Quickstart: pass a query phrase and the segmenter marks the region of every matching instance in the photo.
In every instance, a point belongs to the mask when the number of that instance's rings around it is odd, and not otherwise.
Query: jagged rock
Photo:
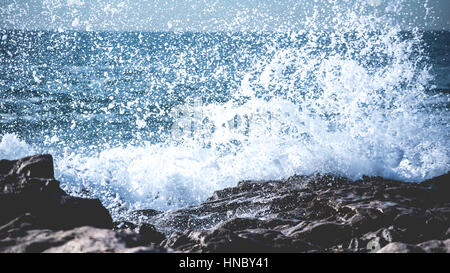
[[[70,196],[59,187],[59,182],[54,179],[53,161],[51,155],[37,155],[13,161],[5,160],[0,160],[0,252],[134,252],[160,252],[164,249],[150,244],[139,234],[129,231],[112,231],[112,219],[109,213],[102,205],[98,199],[87,199]]]
[[[254,218],[234,218],[227,220],[219,224],[217,228],[227,229],[233,231],[238,231],[248,229],[262,228],[264,225],[265,221]]]
[[[418,246],[422,248],[425,252],[430,253],[450,253],[450,239],[448,239],[444,241],[440,240],[433,240],[425,242],[418,244]]]
[[[156,229],[154,226],[147,223],[143,223],[139,228],[139,233],[144,239],[147,243],[154,243],[158,244],[162,242],[165,238],[166,239],[165,235],[158,231]]]
[[[31,177],[48,178],[54,178],[54,174],[53,159],[51,155],[47,154],[43,155],[38,155],[26,157],[21,159],[12,161],[8,160],[0,160],[0,174],[7,175],[5,174],[14,175],[23,175]]]
[[[161,246],[174,249],[178,251],[200,252],[200,242],[196,239],[200,238],[196,231],[188,231],[184,233],[175,232],[171,234],[164,240],[160,243]],[[203,232],[204,235],[207,232]]]
[[[325,248],[333,246],[338,244],[343,243],[349,240],[351,236],[351,230],[349,226],[341,224],[329,222],[314,222],[309,224],[308,224],[300,229],[293,232],[288,235],[294,238],[301,239],[314,244],[319,245]]]
[[[425,251],[419,246],[397,242],[393,243],[391,243],[387,245],[378,251],[376,252],[379,253],[425,253]]]
[[[382,228],[378,230],[373,232],[369,232],[357,238],[353,238],[350,242],[348,248],[358,252],[375,252],[379,250],[383,247],[390,243],[402,240],[402,236],[401,231],[391,226],[387,228]]]
[[[39,253],[37,252],[56,253],[105,252],[165,252],[164,249],[155,245],[148,246],[144,246],[145,244],[142,237],[137,234],[130,231],[114,231],[106,229],[101,229],[85,226],[66,231],[56,231],[44,229],[37,229],[26,231],[24,235],[19,237],[7,237],[0,240],[0,252]]]
[[[448,194],[450,191],[450,171],[449,173],[428,180],[421,183],[422,185],[427,187],[432,190],[433,190],[433,198],[442,202],[450,202],[450,195]]]
[[[277,251],[281,249],[274,245],[283,245],[284,251],[321,251],[340,252],[344,251],[375,252],[393,243],[404,243],[410,245],[416,245],[425,241],[447,239],[450,222],[450,191],[444,181],[450,181],[449,174],[420,183],[411,183],[368,177],[355,181],[329,175],[296,176],[280,181],[242,181],[235,187],[217,191],[211,198],[199,205],[149,216],[146,221],[170,236],[162,243],[180,251],[218,252],[241,249],[242,251],[253,250]],[[293,247],[298,242],[307,243],[301,247]],[[283,236],[275,236],[273,232],[277,232]],[[409,252],[412,247],[405,247]]]
[[[66,194],[59,186],[59,182],[53,178],[53,164],[51,155],[45,155],[41,156],[33,156],[14,161],[1,161],[5,164],[0,169],[9,174],[0,176],[0,225],[4,224],[15,218],[27,213],[31,213],[42,228],[57,229],[67,229],[87,225],[100,228],[112,228],[112,219],[109,213],[102,205],[98,199],[88,199],[73,197]],[[10,167],[8,172],[6,167]]]
[[[9,237],[12,238],[17,237],[24,236],[27,231],[30,230],[35,229],[39,229],[40,227],[37,223],[36,218],[31,215],[32,214],[27,213],[14,219],[8,223],[0,227],[0,240],[2,240]]]
[[[189,231],[182,233],[174,233],[160,244],[164,246],[181,252],[201,252],[236,253],[265,253],[288,252],[306,252],[320,249],[316,246],[302,240],[289,238],[278,231],[266,229],[229,230],[220,226],[208,231]]]

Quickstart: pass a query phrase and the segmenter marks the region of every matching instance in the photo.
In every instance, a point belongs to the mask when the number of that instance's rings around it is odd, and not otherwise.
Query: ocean
[[[450,31],[403,31],[390,25],[383,28],[361,26],[331,30],[298,30],[263,32],[103,32],[0,30],[0,158],[14,159],[37,153],[50,153],[54,156],[56,176],[65,190],[74,195],[99,198],[115,217],[128,210],[145,209],[169,210],[200,203],[217,190],[236,185],[241,180],[283,179],[296,174],[330,173],[356,179],[365,175],[418,182],[446,173],[450,170],[449,104],[450,100]]]

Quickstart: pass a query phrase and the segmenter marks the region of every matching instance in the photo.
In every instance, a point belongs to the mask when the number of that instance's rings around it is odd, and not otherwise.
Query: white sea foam
[[[31,146],[14,134],[5,134],[0,136],[0,159],[6,159],[13,160],[30,155],[34,152]]]
[[[267,54],[262,58],[255,60],[252,68],[243,75],[240,87],[234,91],[234,98],[226,103],[186,104],[173,111],[186,114],[181,118],[176,114],[177,121],[172,131],[173,137],[164,143],[156,145],[146,144],[102,150],[96,155],[69,154],[57,163],[60,174],[82,183],[84,188],[117,193],[112,199],[122,198],[134,206],[144,208],[169,209],[197,203],[211,195],[214,190],[236,185],[238,181],[245,179],[281,179],[295,174],[332,173],[356,179],[364,175],[379,176],[407,181],[420,181],[447,172],[449,167],[448,117],[440,110],[434,110],[430,105],[442,103],[449,98],[428,96],[425,92],[432,78],[428,66],[419,64],[425,59],[420,52],[420,36],[417,32],[407,39],[401,38],[400,30],[390,18],[371,15],[359,15],[351,11],[341,15],[334,28],[328,35],[329,43],[319,42],[323,34],[315,26],[314,18],[309,22],[311,31],[307,32],[290,32],[292,46],[279,47],[276,42],[267,45]],[[302,46],[295,45],[305,40]]]
[[[421,120],[422,114],[407,113],[371,114],[360,120],[356,117],[347,117],[347,121],[339,120],[338,128],[330,129],[330,122],[318,115],[299,110],[299,106],[291,102],[276,98],[269,101],[254,98],[243,105],[226,104],[222,105],[208,105],[203,108],[209,119],[215,122],[217,129],[207,137],[203,131],[202,138],[191,139],[185,136],[184,142],[153,145],[131,146],[103,150],[97,155],[87,156],[74,153],[58,160],[58,170],[73,190],[78,187],[93,190],[96,196],[103,196],[116,201],[120,198],[135,208],[151,208],[164,210],[194,204],[206,199],[216,190],[233,186],[240,180],[252,179],[261,180],[286,178],[295,174],[332,173],[356,179],[364,175],[379,176],[407,181],[421,181],[444,173],[449,170],[449,143],[442,125],[430,125],[428,118]],[[244,114],[253,118],[243,130],[229,120]],[[270,116],[261,115],[260,112],[271,112]],[[113,210],[116,202],[108,202]]]

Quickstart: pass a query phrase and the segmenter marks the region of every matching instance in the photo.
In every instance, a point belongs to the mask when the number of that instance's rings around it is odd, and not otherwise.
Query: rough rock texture
[[[9,231],[8,237],[0,239],[0,252],[27,253],[35,253],[39,252],[54,253],[72,253],[89,252],[93,253],[98,252],[106,253],[123,252],[165,252],[164,249],[154,244],[145,244],[142,237],[131,231],[116,231],[105,229],[100,229],[88,226],[84,226],[73,229],[59,231],[44,229],[38,229],[22,230],[20,234],[17,233],[13,236],[14,229]],[[2,237],[6,234],[2,232]]]
[[[390,243],[378,251],[376,252],[379,253],[425,253],[425,252],[421,247],[414,245],[397,242],[392,242],[394,243]]]
[[[110,214],[97,199],[87,199],[74,197],[67,194],[59,187],[59,182],[54,179],[53,168],[53,161],[51,155],[42,155],[29,157],[14,161],[0,160],[0,252],[159,252],[164,250],[160,247],[156,247],[152,242],[165,239],[159,237],[156,230],[152,231],[150,225],[143,229],[144,236],[130,230],[112,231],[113,223]]]
[[[155,252],[168,251],[191,252],[380,252],[425,253],[450,252],[450,173],[421,183],[409,183],[369,177],[356,181],[329,175],[295,176],[283,181],[242,181],[235,187],[216,191],[212,197],[199,205],[173,211],[161,212],[150,209],[132,212],[126,221],[113,223],[110,215],[98,200],[78,198],[67,195],[53,176],[53,163],[50,155],[28,157],[14,161],[0,160],[0,252]]]
[[[152,224],[170,236],[160,244],[181,251],[212,252],[382,252],[449,252],[448,244],[450,221],[450,174],[420,183],[410,183],[367,177],[358,181],[349,181],[344,178],[324,175],[306,176],[295,176],[283,181],[271,181],[263,182],[247,181],[241,182],[235,187],[218,191],[207,201],[197,206],[163,213],[148,213],[140,211],[134,214]]]
[[[450,253],[450,238],[444,241],[440,240],[433,240],[421,243],[417,245],[407,244],[398,242],[390,243],[378,251],[378,253]]]
[[[59,187],[59,182],[54,179],[53,168],[53,161],[51,155],[43,155],[41,156],[33,156],[14,161],[1,160],[0,165],[0,207],[2,211],[0,215],[0,225],[4,224],[12,219],[25,213],[31,213],[36,219],[37,224],[42,228],[63,229],[68,229],[85,225],[102,228],[112,228],[112,219],[109,213],[97,199],[86,199],[69,196]]]

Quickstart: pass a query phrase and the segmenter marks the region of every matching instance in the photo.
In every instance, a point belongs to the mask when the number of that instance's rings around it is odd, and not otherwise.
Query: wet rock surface
[[[450,221],[450,176],[448,174],[420,183],[409,183],[383,179],[366,177],[357,181],[350,181],[344,178],[327,175],[295,176],[283,181],[268,181],[264,182],[250,181],[241,182],[235,187],[218,191],[209,199],[200,205],[150,216],[145,219],[170,236],[162,242],[163,246],[182,251],[211,252],[379,252],[449,252],[448,244]]]
[[[41,155],[13,161],[0,160],[0,252],[217,252],[411,252],[428,253],[450,252],[450,175],[446,174],[421,183],[408,183],[378,178],[365,177],[357,182],[330,175],[296,176],[280,181],[242,181],[237,186],[215,192],[212,197],[199,205],[172,211],[162,212],[150,209],[132,212],[126,221],[113,222],[109,213],[98,200],[73,197],[63,191],[53,176],[53,163],[50,155]]]

